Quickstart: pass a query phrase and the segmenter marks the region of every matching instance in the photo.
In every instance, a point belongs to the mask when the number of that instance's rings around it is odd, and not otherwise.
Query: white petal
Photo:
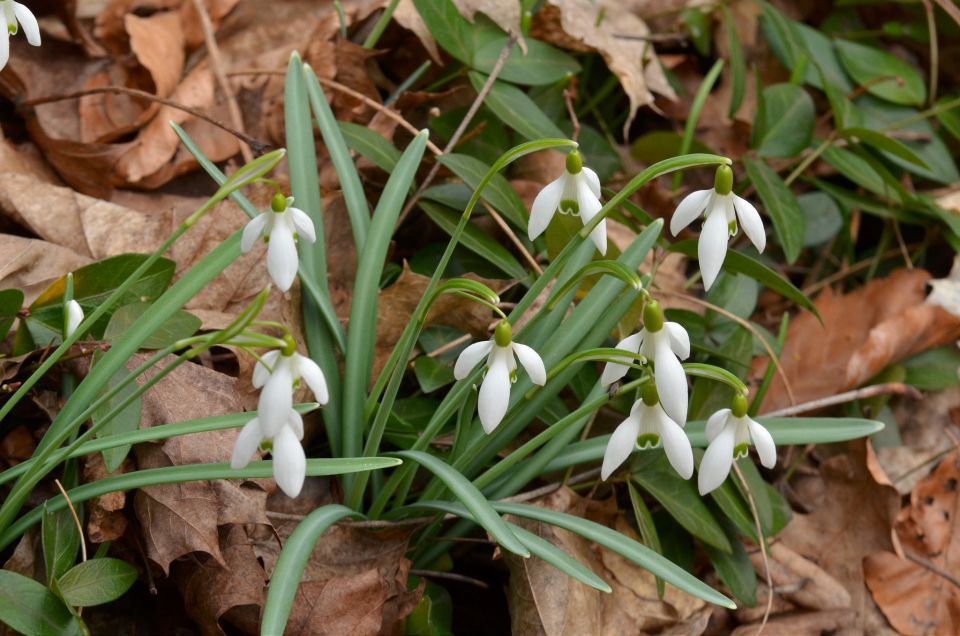
[[[577,196],[581,219],[585,226],[594,218],[603,206],[590,189],[586,182],[586,178],[579,178],[577,185]],[[607,238],[605,220],[604,218],[591,232],[591,238],[601,255],[605,255],[607,247]]]
[[[601,478],[605,480],[627,459],[636,446],[640,425],[639,418],[632,414],[616,428],[609,441],[604,456],[601,471]]]
[[[252,384],[254,388],[261,388],[269,378],[272,370],[276,364],[281,352],[280,350],[273,350],[262,355],[255,365],[252,375]]]
[[[776,445],[771,435],[766,428],[750,418],[746,417],[752,441],[758,453],[762,465],[771,469],[775,467],[776,463]]]
[[[734,437],[735,433],[733,427],[726,427],[709,445],[705,452],[700,464],[698,478],[698,489],[701,495],[705,495],[719,487],[726,479],[731,469],[733,458]]]
[[[705,289],[709,290],[719,273],[725,258],[728,238],[728,226],[725,215],[719,207],[709,213],[702,229],[698,245],[698,256]]]
[[[489,435],[501,422],[508,408],[511,388],[510,371],[505,357],[495,351],[492,357],[490,365],[482,382],[478,397],[478,407],[479,417],[484,430]]]
[[[304,425],[302,417],[296,410],[291,410],[288,422],[289,426],[296,436],[298,440],[302,440],[304,436]]]
[[[244,426],[237,437],[231,458],[231,468],[236,469],[245,467],[257,450],[262,439],[261,429],[257,418],[255,417]]]
[[[302,488],[305,479],[306,465],[305,453],[293,430],[289,426],[284,426],[274,440],[272,453],[274,478],[279,488],[289,497],[294,498],[298,496]]]
[[[670,464],[683,479],[688,479],[693,475],[694,462],[692,448],[689,439],[681,427],[664,413],[661,409],[657,409],[659,422],[661,441]]]
[[[766,242],[766,236],[763,224],[760,216],[755,207],[748,201],[738,196],[733,195],[733,201],[739,223],[750,240],[759,252],[763,252]]]
[[[40,32],[37,20],[30,10],[25,6],[17,2],[13,2],[13,10],[18,21],[23,28],[28,43],[34,46],[40,46],[41,42]]]
[[[682,425],[686,422],[688,403],[688,393],[686,377],[681,364],[671,349],[668,334],[661,331],[658,335],[654,358],[654,368],[656,385],[661,405],[666,413],[677,423]]]
[[[250,251],[258,238],[260,237],[267,222],[267,215],[269,212],[259,214],[248,222],[244,228],[241,239],[241,251],[245,253]]]
[[[725,408],[716,412],[709,417],[705,429],[705,433],[708,443],[713,441],[720,433],[726,424],[731,411],[729,408]]]
[[[693,192],[689,194],[681,201],[673,215],[670,222],[670,227],[671,233],[675,236],[703,213],[710,199],[713,189],[707,189]]]
[[[84,319],[84,314],[82,308],[76,300],[72,299],[67,304],[67,315],[66,334],[68,337],[73,334]]]
[[[300,209],[291,207],[286,210],[298,234],[298,237],[305,240],[310,243],[316,242],[316,234],[314,224],[308,215]]]
[[[605,366],[601,378],[601,382],[602,386],[607,386],[619,380],[624,377],[630,368],[626,365],[609,362]],[[615,348],[624,350],[636,354],[638,353],[643,339],[643,332],[638,332],[620,341]]]
[[[3,69],[6,65],[9,59],[9,34],[6,21],[4,17],[0,14],[0,69]]]
[[[528,236],[531,241],[538,237],[546,229],[558,208],[561,200],[561,196],[566,178],[565,173],[543,188],[538,194],[534,200],[528,225]]]
[[[591,169],[584,166],[582,169],[582,174],[584,175],[584,179],[594,196],[599,199],[601,195],[601,185],[597,173]]]
[[[287,292],[292,285],[298,271],[299,259],[291,229],[287,224],[277,222],[271,232],[268,246],[267,267],[271,277],[281,291]]]
[[[542,387],[546,382],[547,376],[543,361],[537,352],[529,346],[520,343],[514,342],[512,344],[513,350],[522,365],[529,375],[533,383]]]
[[[287,424],[289,413],[292,409],[292,376],[288,365],[281,362],[274,366],[274,370],[261,391],[258,404],[258,417],[265,437],[272,438]]]
[[[472,344],[465,349],[459,356],[455,364],[454,371],[455,379],[460,380],[468,376],[480,361],[484,359],[490,352],[494,344],[492,340]]]
[[[304,380],[313,393],[318,403],[322,405],[327,403],[329,399],[328,390],[324,375],[318,365],[310,358],[297,354],[295,354],[300,375]]]
[[[669,335],[671,348],[676,355],[682,360],[688,358],[690,354],[690,343],[689,336],[685,328],[681,324],[674,322],[665,322],[664,327]]]

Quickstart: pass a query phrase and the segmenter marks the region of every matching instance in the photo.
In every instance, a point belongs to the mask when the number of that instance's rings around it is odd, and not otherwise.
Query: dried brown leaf
[[[64,274],[88,263],[90,259],[69,249],[45,241],[0,233],[0,288],[17,288],[24,292],[25,304],[29,304],[55,280]]]

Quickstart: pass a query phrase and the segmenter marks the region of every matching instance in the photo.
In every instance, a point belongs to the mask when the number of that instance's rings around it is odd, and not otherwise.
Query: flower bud
[[[495,327],[494,339],[497,346],[502,347],[508,347],[512,341],[512,328],[510,324],[507,320],[503,320]]]
[[[715,181],[714,190],[719,195],[727,195],[732,192],[733,182],[733,172],[729,165],[722,165],[717,168],[715,176]]]
[[[664,314],[661,305],[656,300],[651,300],[643,307],[643,320],[644,328],[649,332],[654,333],[659,331],[663,328],[664,320]]]

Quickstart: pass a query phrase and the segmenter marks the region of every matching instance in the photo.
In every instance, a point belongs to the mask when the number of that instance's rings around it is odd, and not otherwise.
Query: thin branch
[[[485,589],[489,589],[489,585],[484,581],[471,577],[454,573],[431,570],[411,569],[408,573],[427,578],[433,578],[442,579],[464,583]]]
[[[145,91],[119,86],[106,86],[81,90],[70,93],[41,97],[23,101],[19,103],[18,107],[33,106],[69,100],[97,94],[124,94],[155,102],[188,113],[193,116],[203,120],[229,133],[251,147],[255,153],[260,154],[274,146],[258,140],[214,118],[199,110],[153,94]]]
[[[538,276],[544,274],[542,269],[514,232],[496,211],[485,201],[482,202],[488,213],[518,250],[527,262],[534,270]]]
[[[233,125],[239,131],[244,131],[243,119],[232,88],[224,73],[219,50],[214,32],[213,25],[203,0],[193,0],[193,4],[199,16],[207,50],[214,75],[221,90],[224,94]],[[253,160],[253,154],[249,146],[241,143],[240,150],[246,164]]]
[[[555,482],[537,489],[499,500],[505,502],[524,502],[536,499],[556,491],[565,485],[570,486],[591,480],[600,474],[600,468],[595,468],[574,476],[565,482]]]
[[[563,95],[566,106],[572,125],[572,129],[571,140],[577,142],[581,130],[582,129],[573,104],[573,93],[569,85],[563,90]]]
[[[791,405],[797,403],[788,378],[778,358],[766,340],[754,326],[742,318],[733,314],[725,309],[690,294],[682,293],[659,289],[657,293],[684,299],[695,303],[717,312],[739,324],[746,329],[758,339],[773,363],[784,384]]]
[[[904,555],[909,560],[927,569],[948,581],[958,588],[960,588],[960,578],[953,574],[943,569],[926,559],[907,550],[904,550]]]
[[[756,632],[756,636],[760,636],[768,621],[772,610],[774,590],[769,562],[769,557],[767,553],[765,540],[753,494],[737,463],[733,462],[732,467],[746,494],[754,522],[760,549],[762,561],[764,565],[766,582],[768,589],[767,602],[761,622]]]
[[[435,517],[418,517],[416,518],[397,520],[376,520],[356,521],[348,520],[338,522],[336,525],[345,527],[375,529],[390,528],[408,526],[418,526],[425,525],[433,521]],[[294,521],[298,522],[304,520],[307,515],[280,512],[267,510],[266,515],[270,518],[285,521]]]
[[[66,501],[72,517],[77,528],[80,538],[81,556],[82,562],[86,562],[87,558],[87,549],[82,526],[75,508],[68,494],[58,479],[54,479],[55,484],[60,491]]]
[[[904,395],[916,400],[922,399],[922,394],[914,387],[901,383],[885,383],[854,390],[769,412],[759,414],[764,417],[785,417],[817,410],[827,407],[880,395],[893,394]]]
[[[517,34],[511,34],[508,38],[485,83],[447,144],[440,154],[447,155],[454,149],[491,90],[508,57],[510,52],[517,41]],[[431,169],[415,193],[410,199],[398,218],[397,227],[401,225],[423,193],[432,182],[441,167],[440,163],[436,162]]]

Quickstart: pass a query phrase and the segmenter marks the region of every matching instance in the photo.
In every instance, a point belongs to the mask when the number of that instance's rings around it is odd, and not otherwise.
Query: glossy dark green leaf
[[[649,509],[644,501],[642,496],[633,485],[631,480],[626,481],[635,519],[642,543],[659,554],[663,554],[657,528]],[[656,581],[658,596],[662,600],[665,590],[665,582],[657,576]]]
[[[81,626],[71,612],[57,596],[37,581],[8,570],[0,569],[0,620],[16,631],[29,636],[76,636],[83,633]]]
[[[797,259],[801,250],[805,231],[805,219],[794,195],[778,174],[769,167],[765,162],[744,157],[744,164],[751,181],[763,203],[764,210],[770,217],[773,222],[774,229],[787,259],[791,263]]]
[[[705,12],[695,7],[683,10],[680,16],[687,27],[692,41],[696,49],[698,54],[705,57],[709,55],[711,44],[712,25],[710,19]]]
[[[716,520],[701,498],[693,481],[680,478],[666,460],[666,456],[658,451],[655,459],[640,459],[631,470],[633,480],[642,488],[653,496],[671,515],[677,522],[693,535],[705,543],[723,551],[731,551],[731,546]]]
[[[141,344],[141,349],[161,349],[173,344],[179,340],[190,337],[195,334],[203,323],[199,318],[185,311],[181,310],[175,313],[158,329]],[[138,302],[122,306],[114,312],[104,332],[103,338],[108,342],[112,342],[116,339],[122,337],[132,324],[144,313],[151,309],[150,303]]]
[[[848,139],[861,142],[880,150],[891,154],[904,160],[923,168],[928,168],[927,164],[905,144],[894,138],[877,131],[861,127],[848,127],[840,131],[841,135]]]
[[[954,107],[954,108],[943,110],[937,113],[937,118],[945,129],[956,139],[960,140],[960,107]],[[957,96],[944,96],[937,100],[936,107],[942,107],[957,100]]]
[[[24,295],[22,291],[18,289],[9,289],[0,291],[0,340],[6,337],[24,301]]]
[[[496,173],[481,193],[482,198],[491,204],[496,210],[517,227],[525,231],[527,224],[527,215],[525,206],[505,177]],[[481,181],[490,169],[486,164],[470,156],[456,153],[451,153],[438,159],[442,164],[453,172],[472,188],[478,187]]]
[[[51,581],[58,578],[74,565],[80,545],[80,535],[70,510],[49,511],[45,509],[41,524],[41,540],[47,581]]]
[[[571,56],[544,42],[528,37],[526,41],[527,52],[523,53],[519,46],[514,46],[499,74],[499,78],[514,83],[528,85],[543,85],[552,84],[580,71],[580,65]],[[504,35],[488,41],[473,53],[472,66],[487,75],[491,72],[508,38]]]
[[[955,346],[947,346],[928,350],[905,360],[900,364],[906,369],[905,383],[925,391],[938,391],[960,384],[958,377],[958,369],[960,369],[960,353]]]
[[[142,401],[139,396],[105,423],[102,423],[109,414],[137,390],[136,382],[129,381],[119,392],[93,412],[92,419],[94,424],[100,426],[97,435],[97,439],[104,439],[114,435],[137,430],[140,426]],[[104,462],[108,472],[116,471],[128,454],[132,446],[128,444],[109,448],[102,451]],[[104,394],[121,384],[131,379],[131,374],[125,367],[121,367],[107,383],[102,392]],[[96,356],[96,361],[102,356]]]
[[[759,155],[771,157],[793,157],[808,147],[812,138],[815,120],[815,110],[813,102],[808,93],[797,85],[784,83],[766,87],[763,92],[765,107],[763,120],[761,124],[763,129],[758,148]]]
[[[650,164],[679,155],[683,139],[681,135],[672,131],[653,131],[642,135],[631,144],[630,151],[632,156],[642,162]],[[708,153],[712,151],[705,145],[694,138],[689,151],[697,153]]]
[[[466,64],[470,64],[475,48],[474,38],[470,23],[463,17],[451,0],[414,0],[414,5],[427,27],[430,34],[445,51],[458,60]]]
[[[415,359],[413,366],[415,376],[423,393],[428,394],[453,382],[455,378],[451,367],[438,361],[432,357],[423,355]]]
[[[832,197],[822,192],[814,192],[803,193],[797,197],[798,203],[806,218],[805,233],[803,241],[804,247],[810,247],[824,244],[838,234],[844,223],[841,211]]]
[[[732,118],[741,106],[745,94],[746,82],[746,67],[743,50],[733,17],[726,4],[720,5],[723,18],[728,55],[731,87],[730,104],[728,110],[728,117]]]
[[[733,534],[729,532],[728,537],[732,546],[732,551],[727,553],[708,546],[706,548],[709,559],[721,580],[730,590],[736,599],[748,607],[756,606],[757,576],[749,556],[741,543]]]
[[[552,120],[546,116],[529,96],[516,86],[497,80],[493,85],[483,104],[488,108],[507,125],[512,128],[520,135],[530,140],[553,138],[558,139],[566,137]],[[487,76],[478,72],[470,71],[469,78],[475,90],[479,92],[487,80]]]
[[[87,607],[107,603],[116,599],[123,595],[137,579],[137,569],[123,560],[112,558],[99,558],[86,561],[78,564],[64,574],[58,581],[59,589],[66,602],[75,607]]]
[[[849,75],[861,86],[865,87],[868,92],[880,98],[897,104],[922,105],[926,99],[926,87],[920,75],[911,65],[892,54],[874,47],[851,41],[837,39],[834,44],[839,56],[840,62]]]
[[[831,39],[816,29],[788,19],[777,9],[767,2],[761,2],[762,16],[760,22],[763,33],[777,59],[788,69],[794,69],[802,56],[809,60],[804,77],[805,82],[820,89],[824,89],[824,80],[836,87],[844,94],[849,93],[853,87],[840,64]]]

